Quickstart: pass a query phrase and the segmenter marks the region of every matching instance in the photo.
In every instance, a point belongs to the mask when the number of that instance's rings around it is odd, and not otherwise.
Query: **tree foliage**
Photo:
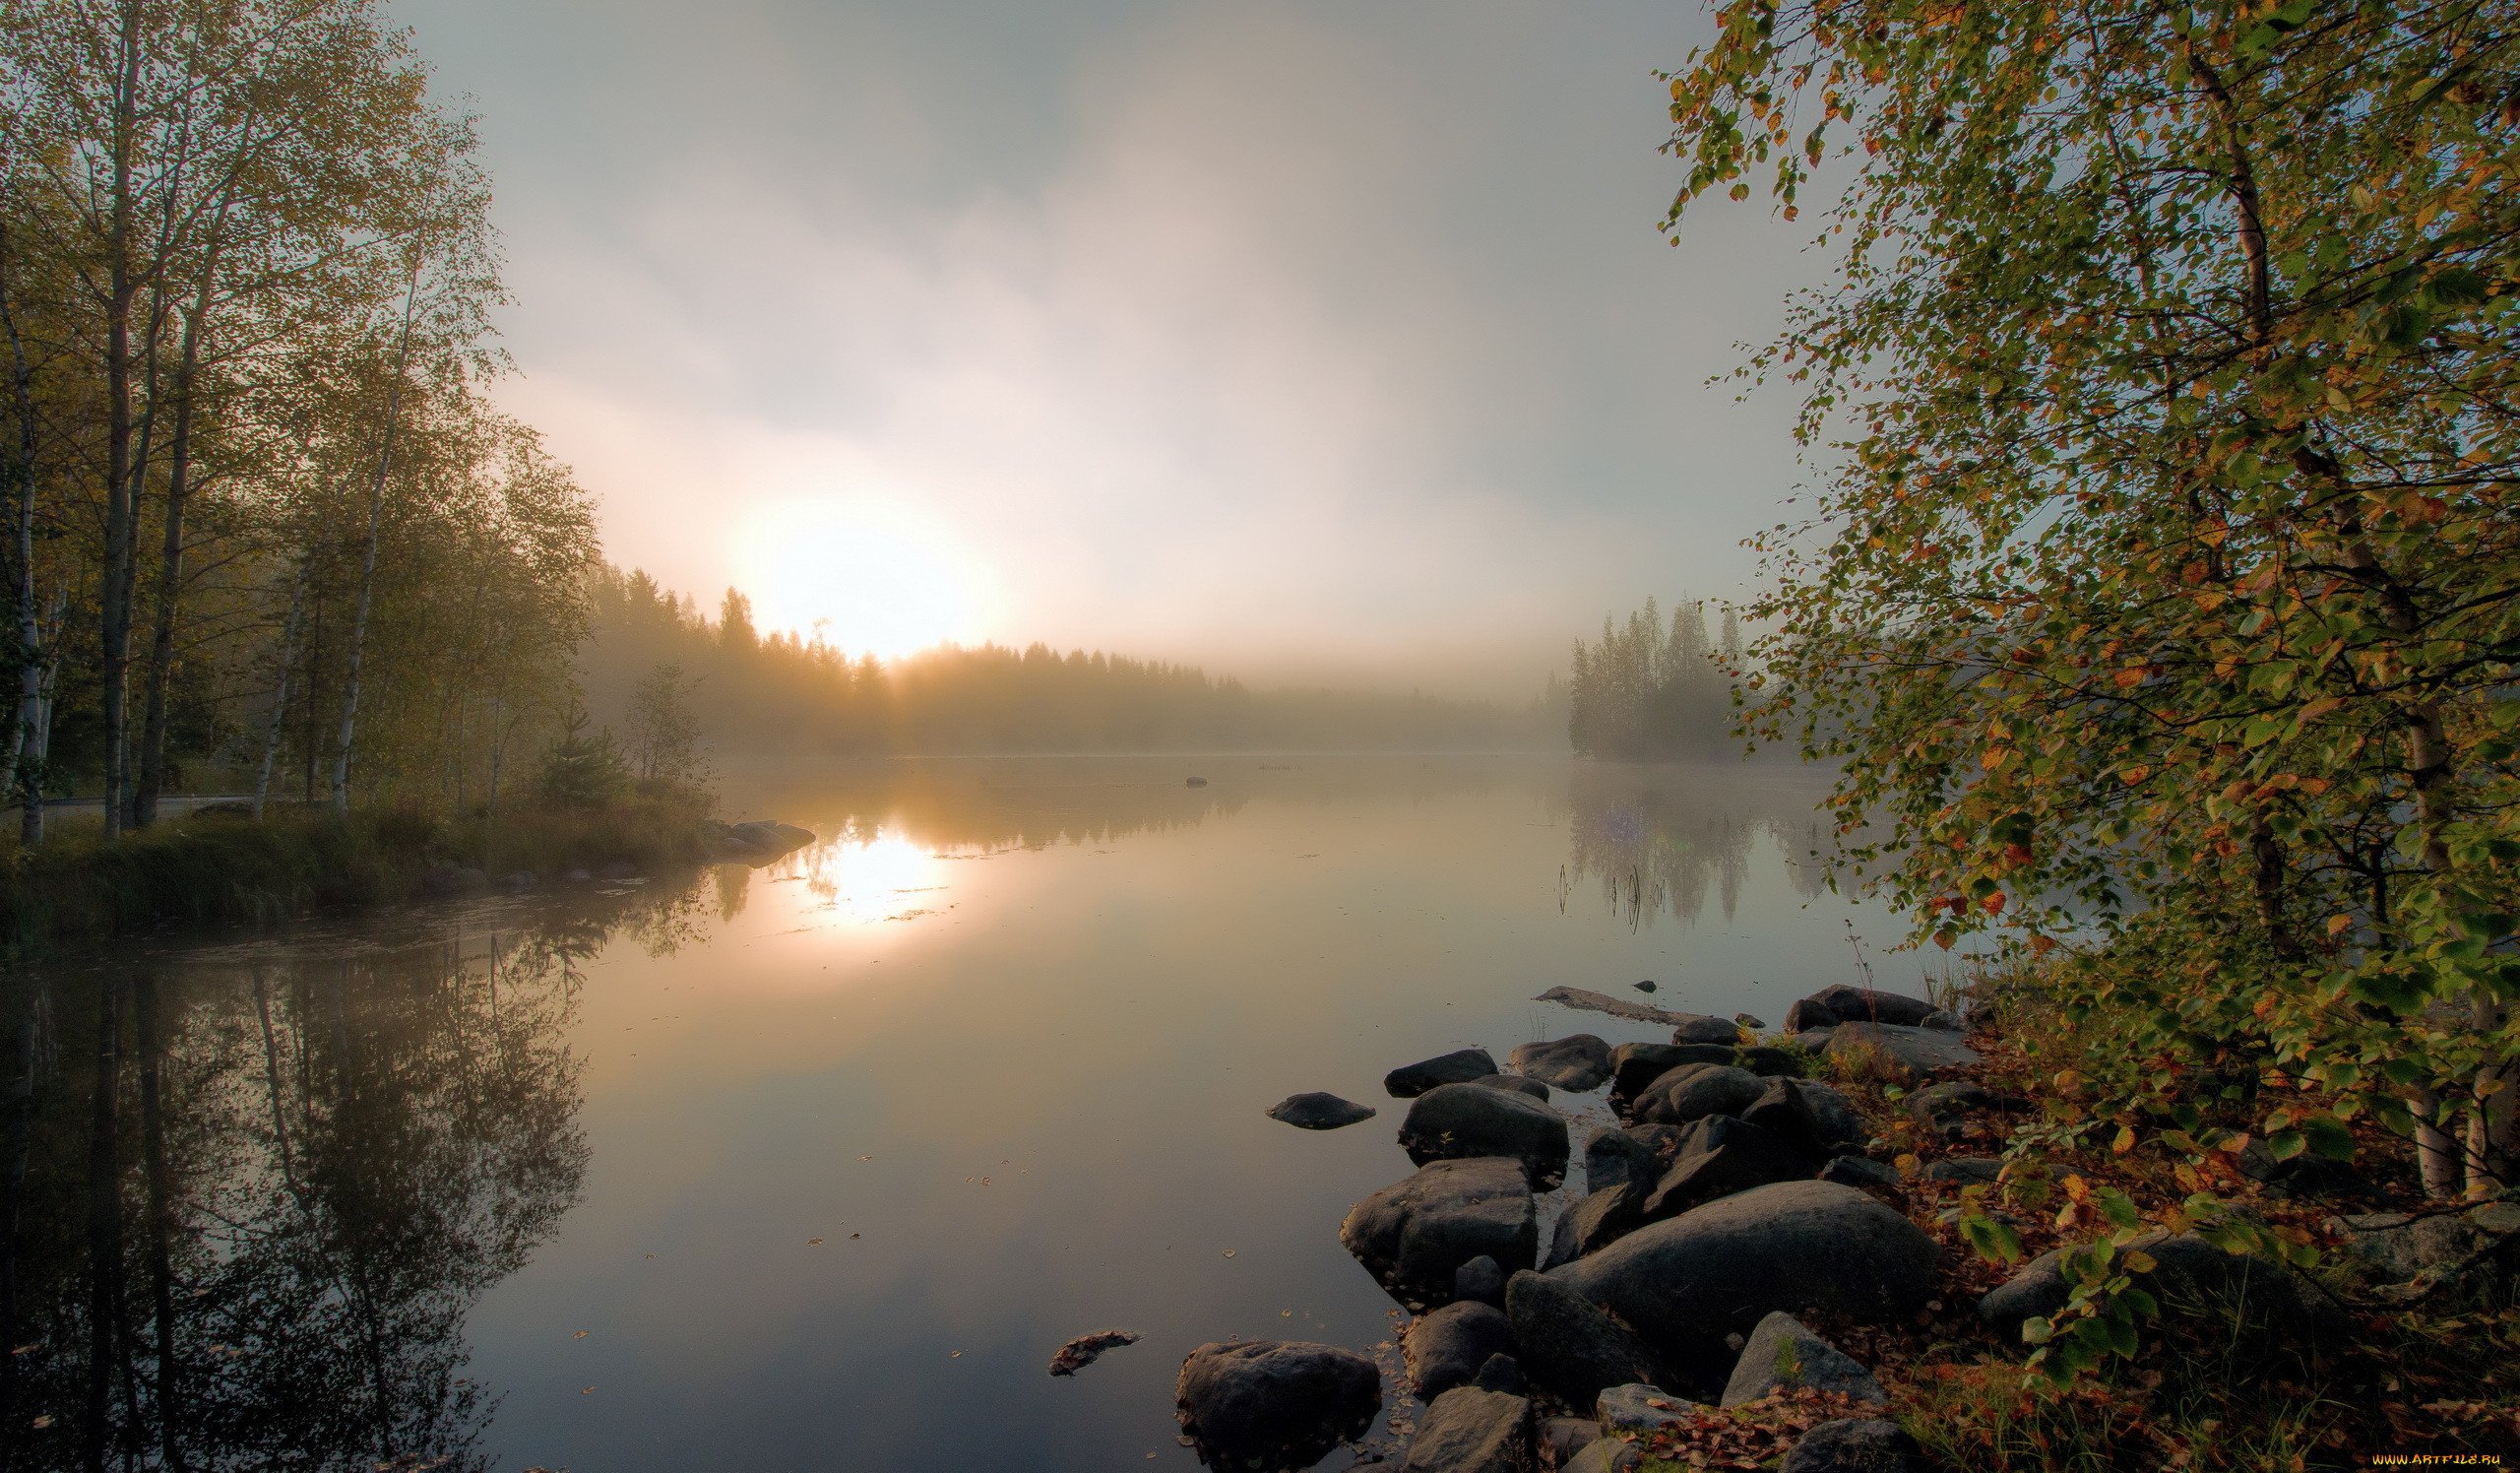
[[[1789,219],[1811,187],[1844,187],[1822,238],[1844,265],[1842,285],[1798,302],[1784,337],[1751,367],[1807,386],[1802,438],[1829,453],[1816,514],[1765,541],[1778,581],[1763,603],[1764,720],[1848,762],[1836,804],[1846,827],[1882,822],[1892,889],[1936,940],[1999,927],[2035,948],[2074,941],[2086,1002],[2125,1021],[2120,1100],[2169,1112],[2178,1068],[2214,1065],[2281,1150],[2346,1144],[2335,1118],[2365,1114],[2417,1144],[2431,1191],[2490,1191],[2512,1173],[2515,819],[2513,660],[2520,655],[2520,355],[2513,352],[2520,288],[2520,14],[2509,4],[2099,1],[1961,7],[1930,0],[1732,0],[1716,39],[1672,78],[1674,148],[1691,169],[1673,216],[1763,178]]]
[[[1709,642],[1703,603],[1693,601],[1674,608],[1667,627],[1652,599],[1620,627],[1606,617],[1598,643],[1576,642],[1572,655],[1568,722],[1570,743],[1579,756],[1631,758],[1707,755],[1728,749],[1732,717],[1732,682],[1726,667],[1741,656],[1736,614],[1725,610],[1721,645]]]

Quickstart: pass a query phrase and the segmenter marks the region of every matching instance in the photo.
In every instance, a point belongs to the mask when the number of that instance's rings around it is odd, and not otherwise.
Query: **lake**
[[[5,1443],[17,1468],[82,1465],[101,1337],[111,1461],[160,1465],[620,1470],[1188,1469],[1169,1395],[1183,1354],[1228,1336],[1321,1340],[1389,1355],[1399,1312],[1336,1239],[1353,1201],[1409,1174],[1383,1073],[1428,1055],[1592,1031],[1617,1044],[1670,1032],[1532,999],[1555,984],[1776,1024],[1793,997],[1873,967],[1883,987],[1922,992],[1922,960],[1886,951],[1899,926],[1826,888],[1818,775],[1786,766],[1599,766],[1546,758],[1235,756],[896,761],[725,778],[724,810],[810,825],[820,841],[768,867],[600,879],[238,937],[116,944],[9,981],[6,1078],[39,1058],[11,1268],[20,1320]],[[118,1085],[121,1197],[91,1196],[100,984],[111,979],[126,1027]],[[1330,1090],[1382,1111],[1345,1130],[1303,1132],[1262,1113],[1303,1090]],[[1063,1340],[1112,1326],[1143,1335],[1068,1379],[1045,1375]],[[120,1239],[119,1274],[97,1310],[92,1250]],[[1559,1099],[1579,1116],[1606,1118],[1597,1096]]]

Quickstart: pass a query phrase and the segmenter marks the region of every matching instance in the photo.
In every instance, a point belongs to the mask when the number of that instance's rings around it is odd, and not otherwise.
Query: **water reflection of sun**
[[[930,904],[942,890],[940,863],[932,852],[898,833],[878,830],[869,837],[843,839],[817,849],[806,876],[809,890],[821,902],[820,909],[852,926],[907,919],[942,906]]]

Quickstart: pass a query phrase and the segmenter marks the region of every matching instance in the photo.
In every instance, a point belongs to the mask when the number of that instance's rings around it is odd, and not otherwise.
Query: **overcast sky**
[[[607,555],[713,603],[729,582],[754,594],[763,620],[887,653],[941,637],[1093,646],[1194,661],[1263,679],[1397,677],[1434,689],[1536,690],[1575,634],[1650,595],[1738,596],[1753,574],[1739,539],[1776,520],[1796,479],[1787,397],[1707,387],[1818,265],[1761,203],[1694,218],[1676,248],[1655,226],[1677,181],[1657,67],[1676,67],[1708,25],[1693,0],[392,0],[449,96],[478,111],[516,300],[500,321],[520,372],[498,392],[600,496]]]

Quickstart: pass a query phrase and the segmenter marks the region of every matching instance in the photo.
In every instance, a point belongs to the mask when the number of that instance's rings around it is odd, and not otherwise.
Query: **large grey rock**
[[[1458,1301],[1472,1301],[1501,1308],[1507,1277],[1502,1267],[1492,1258],[1482,1255],[1470,1260],[1455,1271],[1454,1298]]]
[[[1719,1403],[1730,1408],[1784,1390],[1801,1387],[1842,1394],[1859,1402],[1886,1403],[1887,1395],[1870,1372],[1790,1315],[1780,1312],[1765,1315],[1749,1336]]]
[[[1509,1156],[1522,1162],[1533,1183],[1547,1187],[1563,1179],[1570,1151],[1566,1120],[1555,1111],[1525,1096],[1473,1084],[1440,1085],[1416,1099],[1397,1137],[1414,1162],[1421,1165],[1438,1160]]]
[[[1734,1063],[1762,1077],[1799,1077],[1803,1072],[1803,1060],[1805,1057],[1800,1051],[1771,1046],[1756,1045],[1741,1047],[1735,1051]]]
[[[1554,1040],[1529,1043],[1516,1047],[1508,1057],[1511,1068],[1559,1089],[1580,1092],[1596,1088],[1610,1076],[1612,1048],[1604,1040],[1591,1034],[1577,1034]]]
[[[1388,1093],[1396,1098],[1415,1098],[1442,1084],[1463,1082],[1498,1073],[1493,1059],[1483,1049],[1471,1048],[1457,1051],[1394,1069],[1386,1075],[1385,1084]]]
[[[1731,1063],[1735,1051],[1720,1045],[1671,1045],[1637,1043],[1621,1045],[1612,1054],[1612,1102],[1635,1099],[1663,1075],[1686,1064]]]
[[[1578,1454],[1601,1440],[1602,1435],[1597,1421],[1591,1418],[1570,1416],[1555,1416],[1541,1420],[1535,1429],[1535,1443],[1543,1467],[1560,1470],[1567,1469]]]
[[[1779,1473],[1912,1473],[1922,1466],[1922,1450],[1914,1439],[1894,1423],[1878,1419],[1844,1419],[1819,1424],[1803,1435],[1780,1465]]]
[[[1742,1026],[1733,1021],[1702,1014],[1682,1013],[1674,1025],[1672,1037],[1674,1044],[1714,1044],[1733,1046],[1741,1042]]]
[[[1910,1079],[1943,1069],[1972,1066],[1982,1061],[1982,1057],[1957,1036],[1937,1030],[1878,1023],[1843,1023],[1831,1032],[1825,1052],[1835,1057],[1868,1056],[1885,1063],[1892,1078]]]
[[[1798,1034],[1833,1028],[1839,1020],[1831,1009],[1811,997],[1798,1000],[1789,1006],[1783,1024],[1785,1031],[1791,1034]]]
[[[1527,1097],[1544,1102],[1550,1098],[1549,1086],[1542,1080],[1517,1074],[1498,1073],[1464,1081],[1469,1086],[1503,1090],[1521,1094]]]
[[[1674,1217],[1713,1200],[1775,1183],[1808,1179],[1814,1175],[1814,1161],[1755,1126],[1722,1117],[1711,1117],[1698,1123],[1711,1126],[1719,1120],[1726,1123],[1701,1133],[1714,1143],[1703,1149],[1684,1147],[1681,1160],[1662,1180],[1641,1205],[1647,1222]]]
[[[1738,1113],[1741,1121],[1755,1126],[1806,1158],[1814,1167],[1828,1156],[1830,1146],[1845,1138],[1838,1133],[1837,1121],[1826,1120],[1801,1081],[1790,1078],[1771,1078],[1758,1098]]]
[[[1658,1079],[1634,1101],[1633,1118],[1643,1121],[1683,1124],[1714,1114],[1734,1115],[1759,1099],[1767,1082],[1741,1068],[1719,1064],[1699,1064],[1672,1070]]]
[[[1526,1394],[1527,1383],[1517,1360],[1511,1353],[1499,1352],[1491,1355],[1482,1365],[1471,1384],[1482,1390],[1503,1392],[1518,1396]]]
[[[1860,1142],[1869,1137],[1869,1129],[1851,1098],[1836,1086],[1823,1081],[1805,1079],[1796,1081],[1805,1102],[1813,1110],[1825,1138],[1833,1144]]]
[[[1411,1321],[1403,1338],[1404,1365],[1411,1387],[1420,1399],[1429,1401],[1454,1388],[1471,1383],[1489,1357],[1512,1350],[1513,1342],[1506,1313],[1484,1303],[1464,1301],[1446,1305]]]
[[[1660,1382],[1669,1376],[1661,1360],[1641,1340],[1569,1286],[1537,1272],[1522,1272],[1508,1281],[1506,1300],[1509,1328],[1525,1372],[1535,1383],[1574,1405],[1590,1405],[1604,1388],[1637,1382]]]
[[[1185,1358],[1175,1387],[1178,1420],[1204,1462],[1219,1473],[1275,1473],[1288,1468],[1308,1468],[1344,1441],[1362,1436],[1382,1406],[1380,1380],[1372,1360],[1339,1347],[1301,1342],[1241,1341],[1204,1344]]]
[[[1922,1026],[1958,1033],[1966,1033],[1968,1025],[1966,1019],[1960,1012],[1951,1010],[1938,1010],[1928,1014],[1922,1022]]]
[[[1645,1449],[1640,1443],[1621,1438],[1601,1437],[1577,1452],[1573,1461],[1561,1465],[1563,1473],[1635,1473],[1642,1468],[1646,1457]]]
[[[1692,1425],[1701,1411],[1700,1404],[1670,1393],[1652,1383],[1632,1383],[1604,1389],[1596,1400],[1597,1416],[1606,1436],[1636,1435]]]
[[[2167,1314],[2188,1314],[2203,1311],[2233,1313],[2301,1336],[2332,1335],[2342,1327],[2335,1305],[2287,1268],[2224,1250],[2197,1235],[2157,1232],[2140,1236],[2125,1247],[2147,1253],[2157,1265],[2150,1274],[2134,1275],[2134,1282],[2153,1296]],[[2052,1317],[2068,1304],[2071,1292],[2061,1270],[2062,1249],[2041,1253],[2007,1282],[1980,1299],[1980,1318],[2003,1340],[2018,1344],[2023,1323],[2031,1317]]]
[[[1639,1229],[1594,1253],[1550,1273],[1612,1313],[1699,1384],[1720,1385],[1732,1364],[1722,1337],[1751,1330],[1762,1315],[1775,1311],[1822,1310],[1876,1319],[1912,1313],[1930,1296],[1938,1253],[1931,1240],[1910,1220],[1857,1189],[1815,1180],[1758,1186]]]
[[[1820,1180],[1877,1192],[1901,1192],[1901,1180],[1897,1171],[1889,1165],[1858,1156],[1840,1156],[1833,1159],[1823,1167],[1819,1175]]]
[[[1920,1124],[1948,1141],[1961,1139],[1968,1114],[2009,1108],[2019,1104],[1971,1079],[1938,1082],[1921,1087],[1910,1094],[1906,1102],[1909,1113]]]
[[[1929,1001],[1900,994],[1837,984],[1814,993],[1807,999],[1830,1012],[1839,1023],[1861,1021],[1920,1027],[1936,1009]]]
[[[1439,1303],[1450,1297],[1460,1267],[1475,1257],[1488,1256],[1507,1271],[1532,1267],[1538,1249],[1537,1221],[1529,1182],[1519,1162],[1498,1157],[1439,1162],[1356,1203],[1341,1226],[1341,1241],[1403,1305]]]
[[[1435,1397],[1421,1414],[1404,1465],[1404,1473],[1531,1473],[1533,1465],[1530,1430],[1531,1406],[1522,1396],[1465,1386]]]
[[[1325,1092],[1308,1092],[1291,1096],[1270,1109],[1266,1114],[1272,1119],[1303,1128],[1319,1130],[1337,1128],[1374,1117],[1376,1110]]]
[[[2461,1211],[2421,1215],[2390,1212],[2352,1214],[2332,1219],[2330,1224],[2366,1276],[2383,1283],[2408,1283],[2486,1262],[2520,1238],[2520,1198],[2482,1202]]]
[[[1658,1158],[1652,1146],[1628,1131],[1610,1126],[1596,1126],[1587,1138],[1585,1150],[1587,1187],[1596,1193],[1636,1180],[1649,1184],[1658,1179],[1667,1165]]]
[[[1643,1205],[1650,1188],[1646,1184],[1624,1183],[1587,1195],[1560,1214],[1553,1228],[1550,1247],[1542,1266],[1549,1269],[1596,1251],[1646,1222]]]

